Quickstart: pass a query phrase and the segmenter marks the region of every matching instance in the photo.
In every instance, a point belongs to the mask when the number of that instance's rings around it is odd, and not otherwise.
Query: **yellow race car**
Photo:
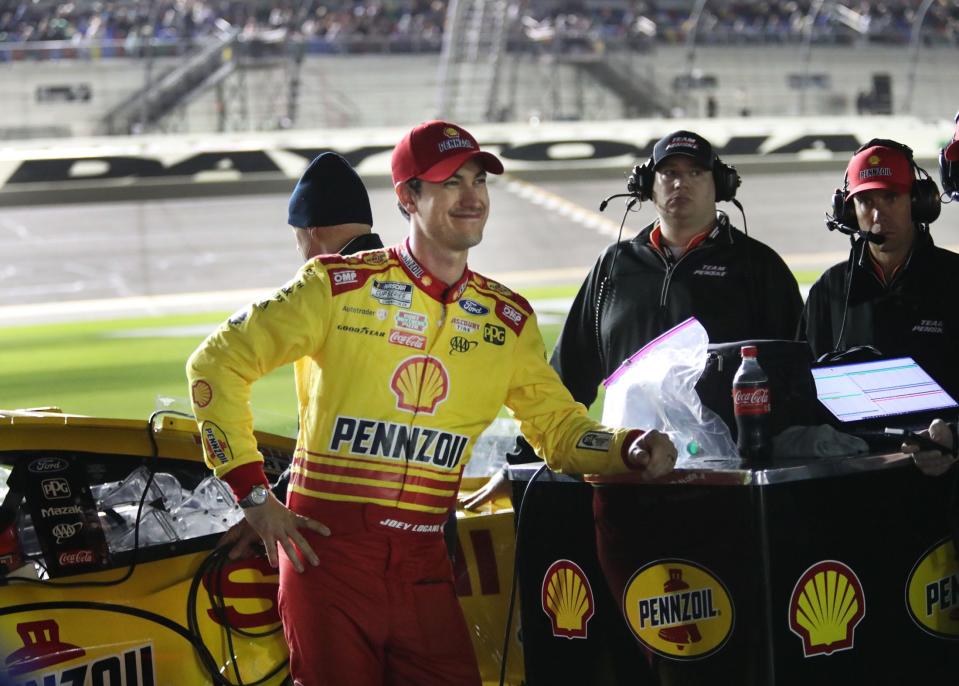
[[[242,516],[230,492],[204,465],[195,421],[175,413],[159,412],[147,421],[105,419],[62,414],[57,411],[0,411],[0,685],[152,686],[194,684],[289,684],[286,647],[276,611],[277,573],[262,556],[232,562],[216,544],[222,534]],[[513,558],[513,513],[507,500],[480,514],[460,512],[454,570],[458,595],[469,623],[484,682],[498,684]],[[275,477],[289,464],[295,444],[291,438],[257,433],[268,476]],[[513,631],[506,682],[519,685],[523,680],[522,653]],[[476,488],[480,479],[464,480],[464,489]]]

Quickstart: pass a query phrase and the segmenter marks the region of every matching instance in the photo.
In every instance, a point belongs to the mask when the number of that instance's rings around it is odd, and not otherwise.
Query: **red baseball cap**
[[[449,122],[434,120],[416,126],[394,147],[391,163],[394,186],[414,178],[435,183],[445,181],[467,162],[475,158],[488,173],[501,174],[504,170],[502,162],[493,154],[480,150],[479,145],[473,136],[463,128]]]
[[[945,147],[943,152],[945,159],[951,162],[959,162],[959,113],[956,114],[956,128],[951,142]]]
[[[848,190],[847,199],[862,191],[877,189],[887,189],[902,193],[909,193],[914,179],[912,167],[909,160],[902,150],[879,145],[874,145],[862,151],[853,157],[847,168]]]

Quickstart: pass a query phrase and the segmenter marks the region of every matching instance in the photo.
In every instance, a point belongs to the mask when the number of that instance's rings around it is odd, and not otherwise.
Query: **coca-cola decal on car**
[[[60,567],[66,567],[90,564],[94,563],[94,554],[92,550],[86,549],[80,550],[66,551],[59,553],[58,562]]]

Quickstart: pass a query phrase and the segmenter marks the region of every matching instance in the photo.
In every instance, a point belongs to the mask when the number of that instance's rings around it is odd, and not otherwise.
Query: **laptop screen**
[[[910,357],[825,366],[812,369],[819,401],[841,422],[846,423],[957,407],[957,402]]]

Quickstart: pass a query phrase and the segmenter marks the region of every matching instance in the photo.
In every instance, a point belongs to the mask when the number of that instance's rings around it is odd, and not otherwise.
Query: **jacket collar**
[[[415,283],[422,290],[435,300],[444,303],[452,303],[458,301],[465,290],[471,276],[471,272],[467,265],[458,281],[449,286],[431,273],[414,257],[409,245],[409,238],[405,238],[403,242],[389,249],[398,258],[400,265],[404,271]]]
[[[351,255],[362,251],[378,249],[382,249],[384,246],[381,239],[377,233],[369,233],[357,236],[352,239],[338,251],[340,255]]]

